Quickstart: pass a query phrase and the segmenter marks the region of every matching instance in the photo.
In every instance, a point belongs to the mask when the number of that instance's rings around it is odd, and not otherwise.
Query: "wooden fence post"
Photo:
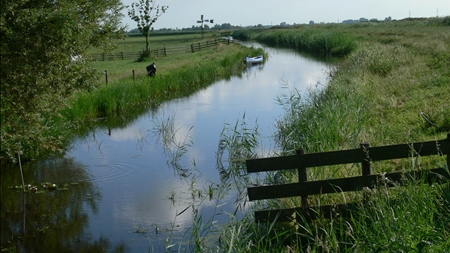
[[[122,60],[124,60],[124,52],[123,51],[121,52]]]
[[[370,152],[366,149],[370,147],[370,143],[362,143],[361,142],[360,147],[364,153],[362,164],[362,176],[367,176],[371,175],[371,163],[369,153]]]
[[[103,53],[103,61],[105,61],[105,53]]]
[[[307,168],[302,166],[299,166],[298,171],[298,175],[299,183],[307,182]],[[301,204],[303,209],[305,210],[308,208],[309,204],[308,196],[306,195],[301,195]],[[299,156],[306,154],[306,152],[304,148],[302,148],[298,150],[297,149],[296,154]]]
[[[135,83],[136,80],[135,75],[135,71],[133,68],[132,72],[133,76],[133,80]]]
[[[167,56],[167,51],[165,45],[164,48],[164,56]]]
[[[106,69],[105,72],[106,85],[108,85],[108,73]]]
[[[447,151],[447,169],[450,170],[450,131],[447,135],[447,139],[446,140],[448,144],[449,147]]]
[[[194,44],[192,42],[191,47],[191,52],[194,53]]]

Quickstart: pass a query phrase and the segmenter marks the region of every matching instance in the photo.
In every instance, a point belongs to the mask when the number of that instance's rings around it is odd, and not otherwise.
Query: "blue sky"
[[[444,0],[182,0],[181,0],[157,0],[156,4],[169,6],[168,11],[160,17],[153,26],[155,29],[166,28],[180,28],[192,27],[200,17],[203,13],[205,19],[214,19],[215,24],[227,23],[244,26],[253,25],[275,25],[285,22],[289,24],[298,24],[309,23],[312,19],[315,23],[324,22],[341,22],[346,19],[375,18],[382,20],[389,16],[395,19],[401,19],[409,17],[423,17],[450,16],[450,0]],[[136,28],[136,24],[125,13],[126,16],[123,21],[131,29]],[[124,5],[129,5],[139,0],[123,0]]]

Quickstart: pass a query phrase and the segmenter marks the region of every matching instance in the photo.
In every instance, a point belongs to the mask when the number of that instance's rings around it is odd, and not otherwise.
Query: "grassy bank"
[[[285,109],[285,114],[277,123],[277,140],[285,154],[292,154],[296,148],[304,147],[308,153],[355,148],[362,142],[370,142],[372,146],[444,139],[450,130],[450,44],[449,17],[440,19],[408,20],[386,23],[371,23],[352,25],[328,25],[308,26],[272,31],[249,31],[242,37],[255,38],[267,38],[266,33],[274,34],[271,44],[306,50],[290,43],[281,42],[283,38],[305,33],[347,34],[357,46],[330,72],[329,86],[312,92],[304,99],[294,92],[278,98]],[[226,232],[227,247],[237,251],[283,252],[444,252],[450,248],[450,191],[449,184],[429,186],[421,181],[392,189],[382,188],[357,194],[340,194],[321,197],[311,196],[312,203],[319,205],[348,202],[361,199],[363,193],[370,200],[361,204],[350,219],[338,218],[330,221],[327,217],[306,224],[301,216],[291,222],[284,224],[255,224],[251,214],[241,221],[231,223]],[[446,166],[445,157],[430,159],[412,157],[408,159],[373,164],[373,173],[419,169]],[[334,166],[308,172],[308,180],[352,176],[360,170],[357,166]],[[300,206],[300,199],[292,198],[261,203],[256,208],[282,208]],[[294,171],[276,176],[278,182],[296,181],[298,176]],[[306,51],[314,54],[315,49]]]
[[[82,122],[85,127],[87,122],[91,122],[97,118],[120,116],[121,118],[134,117],[144,112],[150,108],[155,108],[163,101],[187,96],[203,88],[220,79],[229,78],[233,75],[240,75],[244,69],[243,59],[248,55],[255,55],[263,53],[261,49],[247,48],[236,44],[222,45],[194,53],[186,53],[157,58],[152,58],[147,62],[126,61],[104,62],[97,62],[93,65],[96,69],[108,69],[108,84],[102,84],[100,88],[93,91],[87,91],[77,95],[63,112],[66,120],[72,122]],[[146,75],[145,67],[155,61],[157,68],[156,77],[151,78]],[[105,83],[104,76],[98,81]],[[134,70],[135,80],[132,74]]]
[[[57,154],[63,154],[68,144],[76,134],[83,134],[90,128],[99,123],[96,119],[108,116],[108,127],[121,126],[153,107],[157,107],[162,101],[189,95],[219,79],[228,78],[233,75],[240,75],[243,70],[243,60],[246,55],[257,55],[264,53],[259,49],[251,49],[235,44],[218,44],[220,45],[192,53],[180,53],[157,57],[152,57],[143,62],[132,60],[98,61],[90,63],[90,67],[98,73],[98,86],[88,91],[80,91],[70,98],[64,98],[61,107],[65,108],[61,111],[52,110],[40,111],[41,121],[25,126],[17,139],[7,138],[3,140],[0,160],[2,164],[17,163],[17,152],[15,146],[20,145],[22,162],[43,158]],[[194,42],[212,41],[218,34],[208,34],[203,40],[200,33],[190,33],[188,34],[171,34],[167,36],[161,35],[150,39],[152,47],[160,48],[173,46],[188,45]],[[146,42],[143,36],[133,36],[119,42],[116,52],[139,51]],[[157,74],[155,78],[149,78],[146,74],[145,67],[153,62],[157,63]],[[100,52],[96,49],[91,49],[87,54]],[[108,75],[108,85],[105,80],[105,70]],[[38,133],[34,130],[40,128],[45,129]],[[133,80],[133,71],[135,76]]]

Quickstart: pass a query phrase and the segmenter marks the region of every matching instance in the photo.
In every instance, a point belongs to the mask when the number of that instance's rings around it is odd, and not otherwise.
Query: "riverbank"
[[[216,47],[191,54],[182,54],[156,58],[151,61],[156,63],[157,69],[156,77],[151,78],[146,75],[145,67],[152,62],[136,62],[124,64],[133,66],[114,67],[113,74],[117,80],[94,91],[77,95],[63,112],[67,121],[74,122],[79,122],[82,130],[86,130],[85,126],[89,126],[89,122],[98,118],[119,116],[123,118],[132,118],[152,108],[156,108],[161,102],[168,100],[187,96],[203,88],[220,79],[227,79],[234,75],[241,75],[244,69],[243,59],[248,55],[256,55],[265,53],[260,49],[249,48],[236,44],[222,44]],[[136,69],[135,73],[136,77],[134,81],[131,69]],[[105,62],[95,63],[104,67]],[[123,77],[126,72],[130,73],[128,77]],[[110,67],[119,63],[109,63]],[[129,72],[122,69],[128,68]]]
[[[307,153],[355,148],[362,142],[370,142],[372,146],[445,139],[450,129],[450,78],[450,40],[449,17],[437,19],[404,20],[397,22],[348,25],[326,25],[304,26],[290,29],[249,31],[242,36],[254,40],[271,38],[273,45],[284,46],[288,45],[301,51],[307,50],[297,42],[303,36],[291,36],[295,33],[302,34],[316,33],[329,34],[339,34],[353,38],[356,45],[329,74],[330,80],[328,87],[316,92],[311,92],[305,100],[294,93],[279,99],[287,112],[277,123],[277,140],[285,153],[290,154],[302,146]],[[224,234],[228,236],[227,247],[233,248],[248,247],[247,241],[252,241],[251,249],[258,251],[280,251],[284,250],[316,252],[377,252],[381,251],[408,252],[412,251],[441,252],[450,247],[449,184],[429,186],[422,183],[412,184],[389,191],[385,189],[366,193],[370,198],[370,203],[358,207],[358,212],[350,219],[337,218],[333,220],[324,219],[304,224],[302,216],[287,224],[255,224],[251,214],[239,223],[232,223]],[[373,173],[381,173],[397,170],[416,169],[442,166],[445,162],[445,156],[432,160],[413,157],[404,161],[376,163]],[[311,173],[309,180],[351,176],[354,170],[341,166],[334,166],[318,173]],[[315,197],[310,200],[315,203],[328,204],[342,199],[349,201],[359,198],[357,195]],[[300,200],[290,199],[285,201],[271,201],[266,205],[256,207],[273,209],[299,206]],[[286,173],[278,178],[285,183],[297,180],[297,173]],[[283,30],[290,36],[284,36]]]
[[[263,53],[261,49],[248,48],[237,44],[222,43],[217,46],[193,53],[182,53],[150,58],[148,61],[140,62],[132,60],[120,60],[101,62],[93,62],[90,66],[98,71],[98,84],[97,88],[79,92],[70,98],[66,99],[61,111],[51,111],[41,112],[46,131],[35,133],[31,127],[22,136],[21,162],[62,154],[70,142],[76,135],[84,135],[98,123],[98,119],[109,117],[108,127],[115,127],[125,124],[147,110],[157,107],[162,101],[187,96],[219,79],[226,79],[233,75],[241,75],[244,70],[243,58],[247,55],[259,55]],[[17,152],[12,151],[17,143],[12,140],[2,139],[1,162],[5,164],[18,162]],[[157,74],[155,78],[149,78],[146,74],[145,67],[153,62],[157,63]],[[178,39],[183,43],[188,43],[186,36],[174,39],[172,35],[170,39],[171,43]],[[138,43],[139,38],[132,38],[132,43]],[[108,84],[105,80],[105,70],[108,74]],[[124,45],[129,46],[129,42],[123,41]],[[41,141],[51,139],[51,143]],[[135,78],[133,80],[133,70]]]

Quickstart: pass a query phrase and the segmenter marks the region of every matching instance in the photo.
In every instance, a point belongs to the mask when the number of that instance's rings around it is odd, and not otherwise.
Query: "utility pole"
[[[214,23],[213,19],[207,20],[209,19],[204,20],[203,17],[203,15],[201,15],[201,20],[197,21],[197,23],[201,23],[202,33],[202,40],[204,37],[203,31],[204,27],[204,22],[209,23],[207,22],[212,23]]]

